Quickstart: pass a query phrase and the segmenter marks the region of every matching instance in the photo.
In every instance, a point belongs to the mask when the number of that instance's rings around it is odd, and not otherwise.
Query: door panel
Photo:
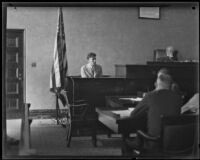
[[[24,67],[23,69],[24,62],[24,58],[23,60],[24,54],[24,32],[23,30],[11,29],[7,29],[6,42],[6,101],[7,119],[16,118],[20,118],[24,100],[23,99],[24,95],[23,91],[24,81],[23,79],[24,75]]]

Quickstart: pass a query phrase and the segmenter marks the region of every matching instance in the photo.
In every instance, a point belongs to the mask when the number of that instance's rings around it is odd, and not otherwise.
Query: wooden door
[[[6,115],[7,119],[16,118],[20,118],[24,100],[24,94],[23,90],[24,86],[24,57],[24,30],[11,29],[7,29],[6,38]]]

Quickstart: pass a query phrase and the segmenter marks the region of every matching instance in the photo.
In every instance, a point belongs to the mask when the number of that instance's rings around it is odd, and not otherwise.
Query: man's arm
[[[132,112],[131,111],[130,117],[123,118],[118,121],[119,125],[123,126],[127,126],[127,125],[127,124],[131,124],[132,125],[128,125],[130,127],[121,127],[123,128],[123,132],[128,133],[135,133],[138,129],[143,130],[145,131],[147,128],[146,124],[147,122],[147,113],[148,107],[147,102],[148,98],[147,94],[139,104],[138,102],[138,104]]]
[[[94,76],[97,78],[102,76],[102,69],[101,65],[97,65],[96,72]]]
[[[146,95],[141,102],[138,103],[138,104],[132,112],[131,111],[130,117],[134,117],[135,118],[144,116],[147,112],[148,108],[148,102],[147,104],[148,98],[150,96]]]
[[[87,78],[87,74],[86,76],[84,69],[84,65],[82,68],[81,66],[81,77],[83,78]]]
[[[103,72],[102,71],[102,67],[100,65],[100,71],[99,76],[102,76]]]

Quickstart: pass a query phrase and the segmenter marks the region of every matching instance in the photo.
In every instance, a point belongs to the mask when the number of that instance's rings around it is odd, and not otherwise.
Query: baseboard
[[[30,117],[32,119],[47,119],[56,118],[57,116],[57,110],[55,109],[39,109],[35,110],[30,110],[29,118]],[[61,112],[65,109],[60,109],[60,113]]]
[[[32,109],[34,110],[29,110],[29,117],[32,119],[48,119],[55,118],[57,117],[57,113],[56,109]],[[22,114],[19,110],[18,112],[8,113],[6,115],[6,119],[20,119],[22,118]],[[65,109],[60,109],[61,113],[62,111],[63,110]]]

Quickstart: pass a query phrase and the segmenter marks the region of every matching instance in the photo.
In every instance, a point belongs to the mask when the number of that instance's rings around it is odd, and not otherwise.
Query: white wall
[[[199,14],[199,10],[198,6],[195,11],[190,7],[172,7],[161,8],[161,20],[141,19],[138,18],[138,8],[134,7],[117,7],[111,8],[107,7],[101,8],[96,7],[92,8],[86,7],[64,7],[63,10],[68,61],[69,65],[69,75],[79,75],[80,68],[86,61],[86,56],[88,52],[93,52],[97,53],[97,62],[103,66],[103,73],[107,75],[114,75],[114,64],[133,64],[138,63],[143,64],[153,59],[153,50],[157,48],[164,48],[169,45],[173,45],[179,52],[179,60],[192,59],[199,60]],[[53,57],[54,40],[56,35],[57,19],[58,17],[57,8],[49,7],[17,7],[16,9],[12,8],[8,8],[7,17],[7,28],[25,29],[26,37],[25,51],[26,57],[26,102],[31,103],[31,109],[51,109],[55,108],[55,98],[53,94],[49,92],[49,80]],[[36,67],[31,67],[32,62],[36,62]]]

